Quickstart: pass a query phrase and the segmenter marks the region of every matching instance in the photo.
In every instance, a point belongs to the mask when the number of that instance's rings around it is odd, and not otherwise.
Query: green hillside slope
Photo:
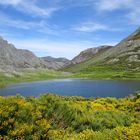
[[[115,46],[111,48],[100,52],[94,55],[93,56],[93,57],[85,61],[80,63],[74,64],[69,65],[64,68],[65,71],[68,71],[76,73],[76,76],[80,77],[97,78],[110,78],[136,79],[140,79],[140,28],[133,33],[133,34],[129,36],[125,39]]]

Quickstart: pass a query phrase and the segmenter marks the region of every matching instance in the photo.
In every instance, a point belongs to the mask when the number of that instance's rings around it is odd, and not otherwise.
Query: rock
[[[140,60],[138,60],[138,55],[131,55],[133,56],[129,56],[127,60],[130,62],[140,62]]]

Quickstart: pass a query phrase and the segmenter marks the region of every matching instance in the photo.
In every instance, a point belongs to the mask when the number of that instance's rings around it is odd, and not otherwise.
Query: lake
[[[128,96],[128,95],[137,91],[140,91],[140,82],[134,81],[127,81],[107,80],[89,80],[71,79],[62,79],[58,80],[55,80],[39,81],[27,83],[22,83],[8,86],[8,87],[0,89],[0,95],[2,96],[6,96],[20,94],[24,96],[34,96],[36,97],[44,93],[54,93],[59,95],[74,96],[82,96],[87,98],[92,97],[98,97],[96,96],[103,97],[118,97],[116,98],[123,97]]]

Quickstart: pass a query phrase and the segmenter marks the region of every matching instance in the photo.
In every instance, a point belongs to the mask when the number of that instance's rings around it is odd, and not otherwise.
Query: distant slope
[[[26,69],[26,70],[29,69],[36,69],[40,68],[47,69],[47,64],[41,59],[37,57],[31,52],[27,50],[17,49],[14,47],[14,45],[8,43],[7,41],[0,37],[0,71],[14,72],[15,71],[22,71]]]
[[[71,61],[71,63],[64,68],[64,70],[69,71],[74,71],[72,72],[79,71],[86,68],[87,67],[89,67],[87,66],[91,64],[98,59],[95,58],[98,58],[99,56],[99,58],[103,56],[104,53],[113,47],[114,46],[110,46],[104,45],[106,46],[101,46],[94,48],[90,48],[84,51],[83,51]]]
[[[117,68],[120,69],[120,68],[132,70],[140,70],[140,28],[138,28],[135,32],[123,40],[118,44],[117,45],[106,50],[102,52],[98,52],[92,56],[91,57],[90,59],[78,63],[74,63],[64,68],[66,69],[64,70],[76,72],[83,71],[93,71],[96,69],[97,71],[97,67],[101,66],[103,69],[103,66],[107,67],[113,69],[113,68],[117,70]],[[76,59],[78,57],[77,55]],[[78,62],[77,60],[76,62]]]
[[[62,57],[58,58],[54,58],[50,56],[46,56],[48,57],[42,57],[43,60],[48,64],[48,68],[51,69],[57,70],[63,68],[64,66],[69,64],[70,62],[71,61],[65,58],[60,58]]]
[[[90,48],[83,51],[71,61],[72,64],[76,64],[89,60],[89,59],[94,57],[96,55],[100,53],[102,53],[107,50],[113,47],[111,46],[99,46],[101,47]]]

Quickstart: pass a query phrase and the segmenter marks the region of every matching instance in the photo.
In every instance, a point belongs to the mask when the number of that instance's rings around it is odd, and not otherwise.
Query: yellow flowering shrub
[[[140,140],[140,124],[133,124],[129,127],[119,127],[115,129],[115,133],[116,133],[118,139],[125,140]]]
[[[59,96],[51,94],[45,94],[37,98],[17,96],[1,97],[0,95],[0,140],[140,140],[140,100],[139,96],[132,98],[126,97],[128,98],[115,99],[117,98],[106,98],[90,99],[86,99],[82,97],[73,97]]]

